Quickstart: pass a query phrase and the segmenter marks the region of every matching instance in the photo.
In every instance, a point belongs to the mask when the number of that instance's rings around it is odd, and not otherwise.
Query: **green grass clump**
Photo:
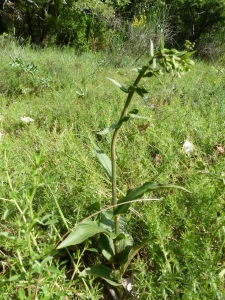
[[[91,264],[98,264],[102,255],[96,252],[96,240],[56,252],[56,244],[67,231],[91,213],[88,206],[99,201],[102,207],[110,204],[110,185],[96,157],[89,136],[93,138],[100,148],[109,154],[111,138],[107,135],[100,137],[96,133],[118,120],[124,101],[123,95],[106,77],[113,78],[125,86],[129,85],[135,76],[131,67],[115,68],[102,53],[86,53],[78,56],[71,50],[46,49],[33,51],[28,48],[20,48],[10,45],[0,51],[0,55],[5,59],[1,62],[0,83],[0,170],[0,214],[1,218],[0,233],[0,292],[2,299],[67,299],[108,299],[100,281],[83,275],[81,271]],[[224,299],[224,223],[224,203],[225,157],[223,151],[225,144],[224,126],[225,114],[223,65],[212,65],[196,61],[194,69],[182,78],[163,78],[162,84],[156,79],[143,81],[144,88],[149,91],[144,101],[136,95],[131,109],[138,108],[140,113],[151,120],[132,119],[121,130],[118,146],[118,188],[123,192],[147,181],[181,185],[191,193],[175,190],[153,192],[150,197],[163,199],[157,202],[134,203],[132,214],[126,216],[130,231],[136,243],[146,237],[151,241],[138,255],[128,270],[128,275],[132,274],[135,291],[143,299]],[[190,155],[185,154],[181,147],[187,138],[195,147]],[[22,122],[21,117],[29,117],[34,120],[28,123]],[[138,64],[142,66],[148,60],[143,56]],[[16,60],[22,63],[13,66]]]

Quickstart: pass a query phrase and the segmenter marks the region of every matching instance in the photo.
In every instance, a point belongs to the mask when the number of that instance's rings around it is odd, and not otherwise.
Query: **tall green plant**
[[[111,159],[92,141],[99,160],[107,176],[111,180],[112,190],[111,208],[106,208],[101,210],[99,202],[92,206],[98,212],[90,216],[77,225],[67,237],[58,245],[58,249],[81,243],[93,236],[99,233],[99,247],[104,257],[110,262],[112,267],[101,265],[93,266],[85,270],[84,274],[89,273],[103,278],[111,285],[117,286],[121,284],[123,279],[124,274],[131,261],[140,249],[145,246],[148,241],[144,240],[138,245],[133,245],[132,237],[127,231],[126,224],[123,215],[127,213],[132,203],[140,200],[145,193],[155,190],[170,188],[178,188],[187,191],[179,186],[170,185],[153,182],[147,182],[139,187],[127,192],[126,196],[123,197],[117,201],[117,196],[116,157],[116,147],[121,127],[131,118],[146,118],[137,114],[139,110],[135,109],[128,111],[128,109],[135,93],[144,98],[147,91],[138,85],[142,78],[149,78],[161,75],[165,73],[175,74],[179,76],[184,73],[189,71],[194,62],[189,58],[193,53],[181,52],[174,49],[169,50],[164,48],[164,43],[161,41],[160,49],[155,52],[152,42],[151,47],[150,59],[147,64],[140,68],[134,69],[139,73],[131,86],[125,87],[113,79],[109,79],[122,90],[127,96],[121,115],[117,123],[112,125],[98,134],[103,135],[114,130],[111,143]],[[98,215],[98,219],[93,222],[90,218]],[[158,199],[147,199],[150,200],[160,200]]]

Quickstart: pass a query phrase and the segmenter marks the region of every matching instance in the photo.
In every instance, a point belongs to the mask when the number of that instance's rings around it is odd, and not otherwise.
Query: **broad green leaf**
[[[11,282],[16,281],[24,280],[25,278],[25,274],[23,273],[19,274],[17,274],[10,277],[10,278],[7,280]]]
[[[142,196],[147,192],[155,190],[163,189],[174,188],[183,190],[187,192],[189,192],[189,191],[182,187],[174,185],[165,185],[159,184],[155,182],[146,182],[140,187],[134,189],[129,192],[128,193],[125,197],[121,198],[117,203],[120,204],[126,202],[131,202],[132,200],[141,199]],[[118,206],[114,211],[114,215],[127,213],[128,210],[131,204],[132,203],[126,203],[126,204]]]
[[[18,291],[18,298],[21,300],[27,299],[26,298],[26,297],[24,289],[20,287]]]
[[[124,233],[120,233],[120,235],[119,233],[115,239],[116,241],[120,241],[128,239],[127,238]]]
[[[87,210],[96,211],[100,211],[101,209],[100,203],[98,202],[96,202],[87,207]]]
[[[60,274],[61,273],[60,269],[56,268],[58,267],[52,266],[48,266],[50,267],[46,267],[45,270],[52,273]]]
[[[129,93],[129,90],[121,85],[121,84],[114,80],[115,79],[107,78],[111,81],[123,91],[123,92],[128,93]]]
[[[100,213],[100,227],[110,232],[114,232],[115,228],[114,221],[113,212],[109,210],[110,211],[104,211]]]
[[[0,235],[6,237],[6,238],[14,240],[15,238],[16,237],[11,234],[12,233],[6,232],[0,232]]]
[[[119,226],[120,230],[120,234],[118,235],[111,233],[106,233],[108,234],[111,241],[115,240],[119,241],[120,248],[120,252],[118,256],[116,258],[117,261],[122,261],[129,251],[131,246],[133,245],[133,241],[132,237],[128,234],[127,225],[127,224],[124,217],[120,215]],[[109,232],[114,232],[114,227],[115,229],[114,222],[113,211],[106,211],[100,213],[100,226]],[[110,258],[109,254],[110,252],[112,256],[112,254],[109,249],[107,242],[106,243],[106,252],[102,252],[105,257],[108,256],[108,260]],[[111,244],[111,248],[115,246]],[[113,254],[113,258],[114,260],[114,256]]]
[[[111,131],[116,129],[117,127],[118,129],[118,124],[113,124],[111,125],[102,131],[101,132],[97,132],[98,135],[103,135],[107,134]]]
[[[110,232],[114,232],[114,221],[113,212],[111,211],[100,212],[100,225],[103,229],[107,230],[107,235],[109,235],[109,238],[105,237],[101,239],[102,233],[100,236],[100,241],[101,245],[102,253],[108,260],[112,261],[112,258],[114,261],[114,251],[113,249],[113,254],[109,247],[114,247],[113,239],[119,241],[120,247],[120,252],[117,258],[117,262],[123,260],[130,248],[133,244],[133,240],[131,236],[128,234],[127,229],[127,224],[124,217],[122,216],[120,217],[119,226],[120,230],[120,234],[118,235]],[[105,249],[104,249],[104,245],[105,245]],[[105,244],[103,243],[104,240]],[[104,252],[103,249],[105,250]]]
[[[97,265],[86,269],[86,272],[92,275],[100,277],[108,282],[110,285],[115,286],[119,286],[122,284],[119,284],[111,278],[112,269],[109,268],[105,266],[101,265]]]
[[[105,258],[111,262],[114,262],[114,257],[115,253],[114,248],[114,243],[112,239],[103,233],[101,234],[100,235],[99,242],[99,246],[102,252],[103,256],[105,256]]]
[[[126,271],[132,260],[137,254],[150,240],[145,239],[140,245],[139,245],[132,247],[127,251],[126,255],[123,260],[120,264],[119,268],[112,271],[111,276],[112,278],[118,282],[121,282],[125,272],[127,272]]]
[[[114,235],[115,228],[113,211],[107,210],[109,211],[104,211],[100,213],[100,224],[99,224],[103,229],[107,230],[108,233],[107,233],[112,239],[116,239],[120,240],[120,234],[118,237],[115,233]],[[125,234],[128,235],[127,223],[126,222],[125,218],[122,216],[120,216],[119,224],[120,232],[120,233]],[[112,233],[114,234],[111,234]]]
[[[102,228],[98,226],[96,222],[89,220],[85,220],[76,226],[75,228],[62,243],[61,242],[57,248],[57,249],[61,249],[69,246],[74,245],[81,243],[87,239],[99,233],[105,232],[106,233],[108,232]]]
[[[123,237],[120,241],[119,245],[120,249],[120,252],[116,258],[115,256],[116,261],[118,261],[120,263],[124,261],[133,245],[133,240],[132,236],[127,234],[125,236],[124,234],[120,236]]]
[[[108,178],[111,180],[112,174],[111,161],[108,156],[104,153],[104,151],[99,148],[92,139],[90,139],[94,147],[98,158]]]
[[[132,260],[141,249],[145,246],[147,246],[145,245],[151,241],[149,240],[145,239],[147,240],[142,240],[144,241],[140,244],[133,247],[132,247],[124,261],[124,263],[120,266],[119,271],[120,269],[121,279],[123,275],[130,264]]]

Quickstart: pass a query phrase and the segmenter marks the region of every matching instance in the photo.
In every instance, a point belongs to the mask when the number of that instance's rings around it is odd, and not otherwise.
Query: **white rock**
[[[186,139],[184,142],[184,143],[182,147],[183,152],[184,152],[188,155],[189,155],[194,151],[194,147],[192,143]]]
[[[34,119],[33,119],[29,117],[23,117],[19,118],[22,119],[20,120],[26,123],[34,122]]]

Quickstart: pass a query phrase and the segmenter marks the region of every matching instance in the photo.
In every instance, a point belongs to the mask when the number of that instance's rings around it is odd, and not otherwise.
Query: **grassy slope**
[[[139,109],[140,114],[151,117],[151,121],[133,120],[123,128],[118,148],[119,186],[124,192],[147,181],[154,180],[164,183],[179,184],[189,190],[190,194],[179,191],[160,192],[150,196],[165,198],[159,203],[147,202],[133,206],[140,216],[133,214],[126,216],[136,242],[145,237],[152,238],[153,242],[146,247],[132,264],[132,274],[142,299],[224,299],[223,280],[219,275],[224,268],[223,262],[224,224],[224,185],[222,181],[224,174],[224,155],[219,155],[215,149],[216,144],[225,144],[224,126],[225,112],[223,92],[224,88],[224,75],[215,67],[197,61],[195,68],[191,73],[180,79],[164,77],[161,85],[156,79],[144,80],[143,85],[150,92],[146,104],[137,96],[131,107]],[[63,234],[66,230],[55,204],[58,201],[69,228],[87,215],[86,206],[100,200],[103,206],[110,203],[110,185],[103,179],[104,175],[95,157],[88,136],[91,134],[105,152],[109,153],[110,136],[104,136],[99,142],[94,130],[101,130],[117,121],[124,96],[106,77],[112,78],[124,84],[131,82],[136,75],[130,66],[122,68],[114,68],[108,58],[101,54],[86,54],[79,56],[68,50],[63,51],[48,49],[41,51],[34,51],[7,46],[0,50],[1,63],[0,82],[0,101],[1,113],[0,131],[3,135],[0,147],[1,171],[0,198],[10,199],[15,197],[22,202],[24,189],[28,189],[31,178],[31,170],[34,164],[33,153],[43,149],[46,160],[41,170],[41,174],[59,174],[59,178],[51,183],[48,187],[39,189],[34,199],[34,207],[37,212],[47,203],[47,212],[60,220],[51,234],[53,244],[58,238],[56,228],[60,228]],[[7,277],[18,273],[19,263],[15,254],[16,244],[0,236],[2,266],[0,290],[4,291],[4,299],[15,299],[15,288],[23,287],[23,283],[19,281],[9,284],[4,281]],[[91,280],[86,282],[79,280],[69,286],[62,273],[61,285],[73,294],[77,294],[79,299],[97,299],[101,297],[101,289]],[[0,208],[2,232],[8,231],[16,235],[18,212],[12,202],[0,201]],[[20,67],[13,67],[9,64],[19,56],[25,65],[32,62],[39,68],[33,77]],[[195,152],[189,157],[182,152],[182,144],[187,137],[195,146]],[[18,193],[12,196],[7,182],[6,168]],[[33,123],[25,124],[19,118],[28,116],[34,119]],[[80,268],[88,264],[87,254]],[[24,248],[22,257],[29,256]],[[43,289],[40,283],[40,294]],[[55,299],[61,299],[59,294]]]

